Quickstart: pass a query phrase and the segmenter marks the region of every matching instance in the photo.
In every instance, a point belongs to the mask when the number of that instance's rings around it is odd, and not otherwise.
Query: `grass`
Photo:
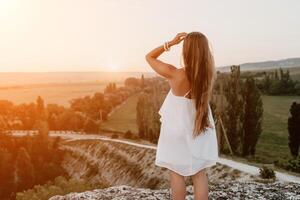
[[[294,100],[300,103],[300,96],[262,96],[263,100],[264,110],[263,127],[263,131],[259,139],[256,149],[256,161],[264,163],[272,163],[276,160],[281,160],[286,158],[290,156],[290,153],[288,145],[288,139],[287,120],[290,115],[289,110],[291,105]],[[115,111],[103,125],[102,128],[126,132],[127,130],[131,130],[133,133],[137,133],[136,116],[136,104],[138,99],[138,95],[134,95],[127,100],[119,109]]]
[[[280,160],[289,157],[290,153],[288,145],[288,135],[287,122],[290,115],[289,110],[291,105],[294,100],[300,103],[300,96],[263,96],[264,113],[263,124],[263,131],[259,139],[256,149],[256,156],[259,161],[267,163],[271,163],[275,160]]]
[[[138,100],[139,94],[134,94],[134,95],[130,97],[119,107],[110,115],[107,121],[103,123],[101,127],[102,129],[106,129],[118,131],[125,132],[129,130],[134,133],[138,133],[138,129],[136,121],[136,107]]]

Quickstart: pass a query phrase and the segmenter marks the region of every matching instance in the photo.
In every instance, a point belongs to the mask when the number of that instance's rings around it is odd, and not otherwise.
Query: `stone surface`
[[[292,183],[284,183],[280,182],[264,184],[265,183],[247,182],[238,182],[237,181],[233,182],[210,183],[210,187],[209,200],[227,200],[225,199],[237,200],[300,200],[300,184]],[[88,191],[80,193],[71,193],[67,195],[63,196],[55,196],[49,199],[52,200],[81,200],[85,199],[92,200],[139,200],[143,199],[148,200],[161,200],[170,199],[170,190],[168,189],[153,190],[140,188],[136,188],[122,185],[123,186],[116,186],[104,189],[97,189],[92,191]],[[193,190],[192,186],[187,186],[187,195],[186,200],[193,200]]]

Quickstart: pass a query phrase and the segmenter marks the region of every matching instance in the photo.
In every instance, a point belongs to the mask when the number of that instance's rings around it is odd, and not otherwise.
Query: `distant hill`
[[[123,81],[129,77],[141,77],[142,73],[146,77],[156,76],[154,73],[146,72],[100,72],[94,71],[96,72],[0,72],[0,86],[10,86],[36,84],[62,83],[68,83],[101,82],[106,82],[110,81],[119,82]]]
[[[283,68],[300,67],[300,58],[287,58],[289,59],[284,59],[272,61],[254,62],[250,63],[246,63],[240,64],[242,72],[243,71],[262,70],[266,70],[270,69],[279,68],[279,67]],[[223,67],[218,67],[217,70],[224,72],[230,71],[230,66],[221,66]]]

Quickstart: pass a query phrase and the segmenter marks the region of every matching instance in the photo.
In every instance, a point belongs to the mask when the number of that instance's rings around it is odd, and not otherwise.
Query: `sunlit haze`
[[[276,60],[284,58],[300,56],[300,1],[296,0],[283,1],[279,0],[252,0],[246,1],[234,0],[220,1],[216,0],[208,1],[193,0],[189,1],[170,0],[166,1],[152,0],[47,0],[0,0],[0,72],[67,71],[152,71],[146,63],[144,57],[147,52],[166,41],[171,39],[178,32],[200,31],[207,35],[212,45],[217,66],[269,60]],[[174,48],[163,56],[165,60],[178,66],[180,62],[180,46]]]

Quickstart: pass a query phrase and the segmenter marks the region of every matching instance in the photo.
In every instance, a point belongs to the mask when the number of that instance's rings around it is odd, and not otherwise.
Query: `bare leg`
[[[206,174],[205,169],[204,169],[200,171],[199,172],[192,176],[194,192],[194,200],[208,200],[208,180]]]
[[[186,188],[184,176],[182,176],[177,173],[170,170],[169,169],[170,175],[170,181],[172,197],[172,200],[184,200],[186,195]]]

